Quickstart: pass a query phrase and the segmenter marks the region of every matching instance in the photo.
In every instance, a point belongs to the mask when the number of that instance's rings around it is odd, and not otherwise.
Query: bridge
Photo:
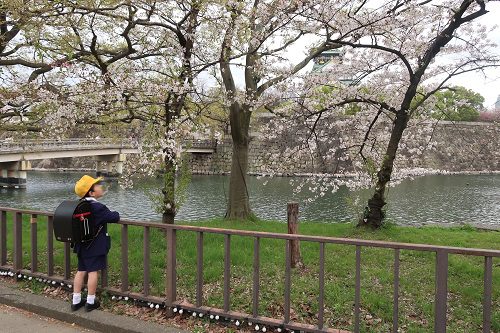
[[[12,141],[4,140],[0,142],[0,187],[9,188],[26,188],[27,171],[31,170],[31,160],[83,157],[94,157],[97,164],[96,169],[97,175],[116,176],[123,173],[123,164],[126,158],[126,154],[139,153],[138,144],[128,140],[112,139],[106,138],[96,139],[79,138],[73,139],[22,140]],[[216,152],[217,140],[194,139],[182,141],[183,152],[198,154],[210,154]]]
[[[126,154],[138,153],[137,145],[128,140],[116,140],[115,139],[69,139],[59,140],[55,139],[43,140],[27,140],[9,141],[5,140],[0,143],[0,187],[9,188],[26,188],[27,171],[31,169],[31,160],[82,157],[94,157],[97,163],[96,171],[98,175],[116,176],[123,172],[123,164]]]

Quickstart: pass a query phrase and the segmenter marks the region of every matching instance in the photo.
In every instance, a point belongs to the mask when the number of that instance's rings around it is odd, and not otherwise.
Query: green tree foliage
[[[431,117],[438,119],[454,121],[476,121],[479,117],[480,112],[483,108],[484,97],[478,93],[461,86],[456,86],[444,91],[440,91],[436,92],[435,97],[437,100],[434,108],[431,112]]]

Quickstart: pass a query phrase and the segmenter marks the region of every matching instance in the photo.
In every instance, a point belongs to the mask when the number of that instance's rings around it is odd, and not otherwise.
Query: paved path
[[[0,321],[1,325],[0,330],[3,333],[51,333],[55,332],[60,333],[98,333],[95,331],[91,330],[67,323],[61,322],[51,318],[41,316],[27,311],[1,304],[0,305]]]
[[[88,313],[82,310],[71,312],[68,301],[48,298],[42,295],[37,295],[29,293],[1,283],[2,279],[0,277],[0,306],[3,307],[7,306],[21,309],[26,312],[19,313],[12,309],[5,313],[0,309],[0,333],[8,332],[23,333],[55,332],[74,333],[80,332],[133,333],[189,333],[188,331],[151,322],[145,321],[132,317],[116,315],[108,312],[97,310]],[[61,328],[65,327],[72,330],[64,330],[57,328],[53,329],[53,321],[50,326],[43,318],[58,319]],[[4,327],[4,319],[11,315],[18,318],[11,318],[14,325],[8,328]],[[16,330],[16,324],[21,322],[26,325],[25,330]],[[47,328],[46,332],[38,328],[39,327]],[[32,316],[30,320],[30,312]],[[32,318],[40,318],[37,320]],[[71,326],[74,324],[79,326]]]

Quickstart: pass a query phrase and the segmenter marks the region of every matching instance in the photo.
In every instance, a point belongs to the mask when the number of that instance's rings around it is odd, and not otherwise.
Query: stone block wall
[[[427,150],[422,155],[414,157],[409,153],[409,149],[401,149],[400,152],[404,157],[403,167],[435,169],[455,172],[482,171],[500,171],[500,128],[499,124],[462,122],[463,123],[443,122],[435,127],[431,137],[435,147]],[[285,159],[269,163],[267,157],[269,153],[279,153],[287,144],[286,139],[276,142],[269,142],[256,136],[251,139],[249,150],[249,174],[259,174],[270,168],[279,174],[288,175],[306,173],[333,172],[336,161],[324,161],[321,156],[317,156],[313,160],[304,160],[300,161]],[[230,172],[232,151],[232,143],[229,137],[217,144],[216,152],[212,154],[195,153],[189,155],[189,160],[193,174],[226,174]],[[428,143],[422,139],[418,139],[408,145],[415,146],[424,146]],[[323,147],[327,149],[336,147],[337,141],[333,139],[331,147]],[[417,129],[409,128],[405,134],[410,135]],[[341,163],[349,164],[349,160]]]

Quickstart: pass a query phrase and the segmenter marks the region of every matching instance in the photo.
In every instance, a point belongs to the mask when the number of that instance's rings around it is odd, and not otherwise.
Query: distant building
[[[331,61],[336,58],[340,58],[341,59],[343,55],[343,51],[340,49],[332,49],[334,50],[330,50],[323,52],[318,56],[313,59],[314,64],[313,67],[312,72],[320,72],[327,68]]]
[[[316,73],[324,71],[329,67],[334,64],[333,60],[338,58],[341,63],[344,52],[342,49],[334,49],[323,52],[318,56],[313,59],[314,64],[312,70],[313,73]],[[353,80],[350,78],[340,78],[338,81],[346,85],[349,85],[353,83]]]

